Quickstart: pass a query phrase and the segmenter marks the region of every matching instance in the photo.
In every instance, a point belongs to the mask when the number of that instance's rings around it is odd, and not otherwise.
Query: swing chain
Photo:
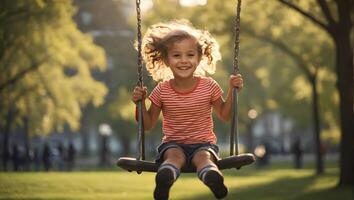
[[[238,129],[238,110],[237,106],[238,102],[237,88],[233,88],[232,102],[232,120],[230,136],[230,156],[231,156],[235,155],[235,149],[238,156],[239,152]],[[233,74],[235,75],[239,73],[239,64],[238,60],[240,41],[240,20],[241,4],[241,0],[238,0],[237,5],[235,21],[235,30],[234,51],[234,65]]]
[[[143,88],[143,74],[142,53],[142,44],[141,23],[141,15],[140,4],[140,0],[136,0],[137,23],[137,27],[138,53],[138,67],[137,71],[138,75],[138,85]],[[144,160],[145,158],[145,142],[144,127],[143,120],[142,101],[139,101],[137,107],[138,105],[138,148],[137,146],[138,150],[137,160]]]
[[[235,23],[235,33],[234,50],[234,69],[233,74],[238,74],[239,72],[239,63],[238,61],[240,41],[240,22],[241,4],[241,0],[238,0],[236,12]]]
[[[140,0],[136,0],[136,4],[137,22],[137,37],[138,45],[137,43],[138,53],[138,67],[137,71],[138,75],[138,84],[139,86],[143,86],[143,72],[142,55],[142,41],[141,24],[141,13],[140,4]]]

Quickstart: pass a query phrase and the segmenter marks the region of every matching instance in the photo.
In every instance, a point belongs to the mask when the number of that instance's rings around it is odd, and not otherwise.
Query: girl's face
[[[180,78],[184,79],[193,77],[193,74],[199,64],[200,60],[200,56],[198,55],[197,44],[195,40],[191,38],[187,38],[181,40],[174,43],[168,48],[167,57],[165,61],[167,65],[168,66],[169,66],[174,76],[174,78],[180,79]]]

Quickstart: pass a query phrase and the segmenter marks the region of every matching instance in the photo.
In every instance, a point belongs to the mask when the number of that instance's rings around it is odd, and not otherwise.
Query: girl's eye
[[[196,55],[194,54],[188,54],[189,57],[194,57]]]

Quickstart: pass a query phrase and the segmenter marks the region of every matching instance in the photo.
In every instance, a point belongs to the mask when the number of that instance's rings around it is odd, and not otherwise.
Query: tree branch
[[[15,56],[19,56],[14,52],[19,51],[20,47],[21,49],[20,44],[21,46],[23,42],[21,40],[20,42],[12,44],[10,44],[12,45],[4,48],[7,48],[5,53],[5,50],[3,54],[0,53],[0,73],[5,73],[6,70],[10,68],[11,68],[11,64],[9,64],[14,58],[15,60]]]
[[[0,93],[7,87],[14,84],[21,79],[27,74],[31,72],[36,70],[44,61],[43,59],[42,61],[35,63],[34,63],[29,67],[26,69],[25,69],[18,73],[14,76],[8,80],[1,84],[0,85]]]
[[[321,8],[324,15],[328,21],[329,23],[329,27],[332,27],[336,25],[336,23],[333,17],[334,16],[332,16],[327,3],[323,0],[317,0],[317,1]]]
[[[300,68],[310,80],[313,78],[314,74],[312,74],[310,70],[306,67],[307,66],[307,61],[305,60],[299,55],[293,51],[283,43],[275,40],[269,36],[258,34],[253,31],[247,29],[245,30],[244,28],[244,32],[245,32],[253,37],[257,39],[271,44],[277,48],[284,52],[292,58],[297,63]]]
[[[332,34],[330,27],[319,20],[310,14],[306,12],[302,9],[294,4],[286,0],[277,0],[281,3],[294,10],[298,12],[312,21],[312,22],[316,24],[325,30],[329,33]]]

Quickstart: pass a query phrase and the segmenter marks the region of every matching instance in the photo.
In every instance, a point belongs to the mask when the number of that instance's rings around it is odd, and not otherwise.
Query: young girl
[[[221,59],[218,45],[208,32],[196,29],[185,21],[172,21],[167,23],[161,23],[151,26],[144,37],[142,47],[144,60],[147,68],[154,80],[161,81],[153,90],[149,96],[152,105],[146,109],[145,102],[147,94],[146,88],[136,87],[133,92],[132,101],[136,103],[141,99],[143,103],[144,126],[147,131],[154,127],[162,110],[163,118],[163,135],[162,143],[158,148],[158,155],[156,161],[161,164],[155,177],[156,184],[154,199],[168,199],[170,188],[179,176],[182,167],[192,165],[196,168],[198,176],[203,183],[208,186],[218,199],[225,197],[228,192],[222,174],[215,163],[219,158],[216,137],[213,131],[212,109],[222,121],[227,121],[231,118],[232,88],[236,87],[240,90],[243,86],[243,81],[241,75],[231,75],[229,79],[229,86],[226,99],[222,97],[222,90],[215,80],[204,75],[214,73],[216,62]]]

